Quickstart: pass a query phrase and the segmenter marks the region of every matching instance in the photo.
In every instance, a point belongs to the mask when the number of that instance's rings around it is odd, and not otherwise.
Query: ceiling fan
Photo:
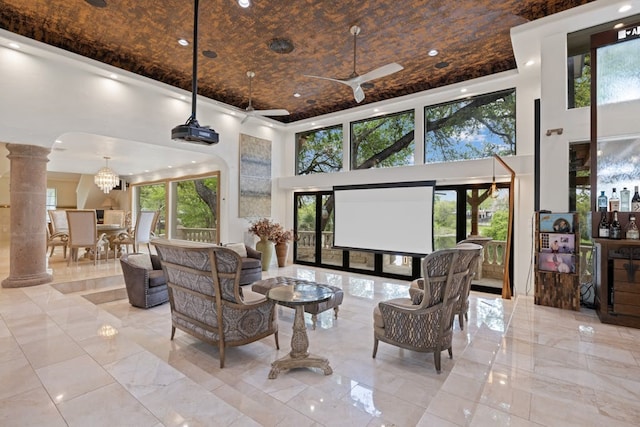
[[[247,114],[241,122],[241,124],[245,123],[250,117],[257,116],[282,116],[291,114],[285,109],[280,109],[258,110],[254,109],[252,105],[252,80],[255,76],[255,72],[251,71],[247,71],[247,76],[249,79],[249,103],[245,110]]]
[[[347,85],[352,88],[356,102],[359,103],[364,100],[365,95],[361,85],[372,80],[387,76],[403,69],[403,67],[396,63],[390,63],[359,76],[356,71],[356,40],[361,31],[360,27],[355,25],[350,28],[350,32],[353,36],[353,70],[351,75],[346,79],[341,79],[310,75],[304,75],[307,77],[322,79],[341,83]]]

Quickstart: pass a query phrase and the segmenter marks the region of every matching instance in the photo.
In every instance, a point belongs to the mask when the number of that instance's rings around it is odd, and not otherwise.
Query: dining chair
[[[51,228],[52,226],[51,233],[52,235],[58,233],[68,233],[69,229],[67,217],[65,210],[48,210],[50,220]]]
[[[134,229],[126,232],[120,233],[115,240],[115,244],[119,247],[124,245],[127,253],[128,253],[128,245],[132,245],[134,253],[139,251],[139,244],[146,244],[149,252],[151,254],[150,243],[151,237],[156,224],[159,213],[158,211],[139,211],[136,217],[136,223]]]
[[[66,263],[69,265],[72,258],[76,261],[78,260],[78,248],[88,248],[93,252],[94,266],[104,250],[108,262],[108,251],[109,243],[104,232],[98,238],[97,227],[97,216],[95,210],[75,209],[77,210],[66,210],[68,224],[69,226],[69,237],[68,246],[71,251]]]
[[[125,210],[104,210],[103,224],[117,224],[124,227],[125,221]]]
[[[63,247],[63,255],[65,260],[67,256],[67,249],[69,236],[67,232],[60,232],[52,233],[48,223],[46,227],[47,237],[47,249],[51,248],[49,256],[50,257],[52,256],[56,247],[61,246]]]

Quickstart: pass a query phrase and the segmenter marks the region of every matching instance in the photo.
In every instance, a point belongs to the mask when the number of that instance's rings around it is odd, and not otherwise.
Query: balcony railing
[[[193,241],[198,242],[216,242],[216,228],[188,228],[180,226],[177,226],[176,231],[176,237],[177,239]]]
[[[506,241],[492,240],[485,245],[483,250],[481,267],[478,272],[478,279],[484,278],[502,280],[504,272],[504,263],[506,247]],[[297,234],[298,257],[302,259],[313,259],[315,251],[315,246],[316,232],[312,231],[299,231]],[[581,283],[589,283],[592,279],[592,258],[593,256],[592,247],[588,245],[581,245],[579,251],[579,259]],[[335,251],[337,261],[341,258],[341,251],[332,249],[333,241],[333,232],[322,232],[321,241],[323,252],[328,251]],[[329,253],[322,256],[324,260],[331,259]]]

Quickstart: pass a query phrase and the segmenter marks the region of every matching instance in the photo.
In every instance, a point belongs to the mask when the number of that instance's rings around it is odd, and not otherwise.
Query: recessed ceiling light
[[[180,97],[181,100],[186,100],[186,96],[182,95]]]
[[[143,171],[147,173],[150,171],[148,170]]]
[[[182,46],[187,46],[189,45],[189,41],[183,38],[179,38],[181,39],[178,39],[178,44],[180,44]]]
[[[236,112],[233,111],[229,113],[231,114],[229,115],[236,116]]]
[[[286,54],[291,53],[294,49],[293,43],[290,39],[284,38],[275,38],[266,43],[270,50],[276,53],[282,54]]]
[[[248,8],[250,5],[250,0],[238,0],[238,4],[243,8]]]
[[[462,88],[460,91],[463,93],[467,92],[467,88]]]
[[[171,164],[170,166],[169,164],[168,168],[172,168]]]
[[[56,138],[55,143],[60,144],[62,143],[62,141],[57,139]]]
[[[118,78],[118,76],[116,74],[112,73],[108,76],[112,79],[117,80]]]
[[[526,66],[530,66],[534,65],[535,61],[534,60],[530,60],[526,62],[525,65]]]
[[[617,29],[624,27],[624,23],[619,23],[615,25],[614,26],[614,27],[612,28]]]
[[[374,112],[379,112],[379,109],[378,108],[374,108],[373,111]]]
[[[628,11],[631,10],[632,6],[628,4],[621,6],[618,10],[618,12],[623,13]]]
[[[429,49],[428,55],[432,57],[437,56],[439,52],[435,49],[431,49],[430,51]]]
[[[194,160],[192,160],[191,163],[194,164],[197,162]]]
[[[20,49],[20,45],[19,44],[14,42],[10,42],[9,45],[9,47],[16,49]]]
[[[297,98],[301,97],[301,94],[297,92],[292,95]]]
[[[269,127],[273,128],[275,126],[273,124],[269,123]]]

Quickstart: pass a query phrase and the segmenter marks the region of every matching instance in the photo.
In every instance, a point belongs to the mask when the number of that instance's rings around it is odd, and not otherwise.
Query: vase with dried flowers
[[[293,234],[292,230],[285,230],[282,226],[278,225],[279,229],[275,233],[274,241],[275,245],[275,250],[278,263],[278,267],[282,267],[286,266],[286,261],[288,254],[289,242],[293,239]]]
[[[248,231],[261,239],[256,244],[256,250],[262,253],[262,270],[267,271],[271,262],[274,244],[274,240],[276,237],[276,233],[281,227],[280,225],[267,218],[262,218],[251,223]]]

